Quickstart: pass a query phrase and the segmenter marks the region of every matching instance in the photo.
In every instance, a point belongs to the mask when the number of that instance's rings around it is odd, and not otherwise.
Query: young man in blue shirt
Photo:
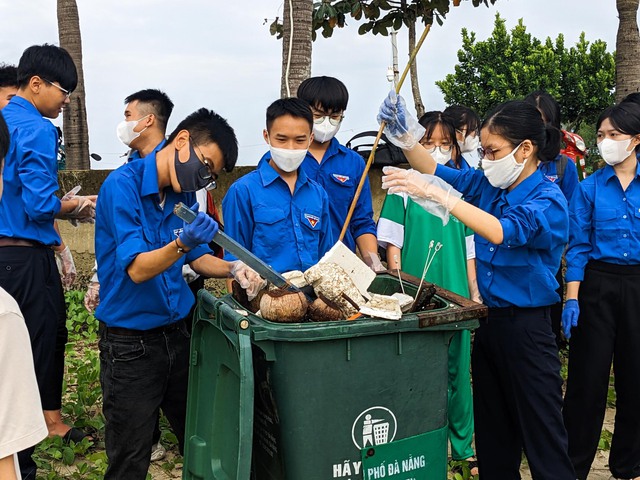
[[[167,123],[172,112],[174,104],[164,92],[154,89],[146,89],[134,93],[125,98],[124,120],[117,125],[117,136],[125,145],[131,148],[127,156],[127,162],[143,158],[151,152],[157,152],[166,145],[166,131]],[[99,305],[99,280],[95,274],[89,284],[84,300],[85,307],[91,312]]]
[[[69,102],[69,97],[77,82],[77,72],[71,57],[64,49],[52,45],[30,46],[21,57],[17,72],[18,92],[2,110],[12,139],[5,162],[4,181],[4,194],[0,204],[0,285],[15,298],[19,305],[30,333],[35,367],[43,411],[58,412],[61,406],[64,351],[67,335],[65,323],[66,316],[62,286],[52,248],[61,245],[61,239],[54,227],[55,218],[74,218],[81,221],[90,220],[94,214],[94,198],[77,196],[67,200],[60,201],[55,194],[59,188],[57,174],[57,130],[47,118],[56,118]],[[23,478],[35,478],[36,466],[31,457],[33,447],[18,454]]]
[[[312,132],[313,118],[309,105],[296,98],[286,98],[275,101],[268,107],[266,115],[266,129],[262,132],[271,152],[260,161],[257,169],[236,181],[229,189],[222,203],[225,232],[277,271],[306,270],[317,262],[334,245],[329,213],[329,200],[323,188],[308,177],[303,169],[299,168],[306,155],[313,136]],[[225,259],[233,259],[232,254],[226,254]]]
[[[192,224],[185,224],[172,212],[178,202],[194,205],[196,191],[213,182],[222,170],[231,171],[237,159],[237,142],[233,130],[223,118],[203,107],[183,120],[170,136],[165,147],[139,160],[125,164],[110,175],[103,184],[97,206],[95,247],[101,286],[101,302],[95,313],[100,322],[101,382],[103,393],[103,411],[106,419],[105,440],[109,463],[105,479],[145,480],[149,466],[154,426],[160,407],[164,411],[183,451],[189,356],[189,336],[184,322],[195,300],[182,276],[182,266],[187,263],[198,273],[210,277],[233,277],[251,294],[261,287],[263,279],[241,262],[226,262],[213,256],[208,246],[218,229],[218,223],[200,211]]]
[[[301,83],[296,96],[310,105],[313,115],[313,140],[301,167],[309,178],[317,182],[325,189],[329,198],[331,224],[334,240],[338,240],[357,188],[365,168],[365,163],[361,156],[354,151],[343,146],[335,137],[341,125],[348,102],[348,92],[344,84],[336,78],[325,76],[311,77]],[[369,265],[373,264],[371,255],[377,256],[376,226],[373,217],[372,201],[369,180],[366,179],[351,219],[343,241],[354,253],[357,246],[364,261]]]

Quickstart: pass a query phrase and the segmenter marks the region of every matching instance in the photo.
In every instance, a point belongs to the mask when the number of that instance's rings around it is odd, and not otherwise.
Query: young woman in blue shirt
[[[428,152],[417,144],[422,134],[406,110],[403,100],[392,92],[380,108],[379,120],[386,122],[385,133],[390,140],[402,148],[411,165],[420,172],[387,168],[382,188],[407,192],[411,198],[429,209],[452,214],[475,231],[477,270],[480,293],[490,312],[476,332],[472,356],[476,444],[479,469],[484,477],[505,480],[520,479],[521,454],[524,448],[534,479],[576,479],[567,451],[567,436],[561,413],[562,401],[560,364],[551,328],[549,306],[558,301],[555,276],[568,235],[568,214],[566,200],[558,188],[545,180],[537,167],[538,160],[551,161],[559,151],[560,131],[545,124],[536,108],[522,101],[505,102],[489,113],[481,128],[483,170],[460,171],[437,164]]]
[[[640,344],[640,322],[637,315],[640,310],[640,168],[636,155],[640,147],[640,106],[632,102],[623,102],[604,111],[596,124],[598,148],[607,165],[580,183],[572,199],[570,211],[570,239],[567,254],[567,299],[562,318],[565,336],[570,339],[568,380],[563,414],[569,437],[569,453],[579,480],[586,479],[598,447],[606,406],[612,360],[615,378],[616,404],[616,418],[609,460],[609,468],[614,478],[640,480],[640,358],[637,349]]]
[[[549,181],[558,185],[565,197],[569,203],[578,184],[578,176],[576,164],[565,155],[559,153],[552,162],[540,162],[538,168]],[[528,95],[524,100],[537,108],[545,122],[560,130],[561,126],[561,112],[559,104],[551,95],[544,91],[538,90]],[[560,298],[559,302],[551,306],[551,313],[552,329],[556,338],[558,349],[566,348],[566,341],[562,336],[561,320],[563,303],[564,283],[562,268],[561,266],[555,276],[559,286],[557,291]]]

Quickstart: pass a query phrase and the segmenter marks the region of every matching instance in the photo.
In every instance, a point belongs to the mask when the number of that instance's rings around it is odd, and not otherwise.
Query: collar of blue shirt
[[[612,166],[608,165],[605,165],[602,170],[602,176],[604,183],[606,183],[616,176],[615,170]],[[637,161],[636,170],[636,177],[640,176],[640,161]]]
[[[27,110],[29,114],[37,115],[42,118],[42,115],[32,103],[25,99],[16,95],[16,96],[12,97],[11,102],[18,106]]]
[[[158,178],[156,159],[156,152],[154,151],[139,161],[134,162],[134,164],[142,163],[142,173],[141,194],[142,196],[157,195],[159,194]]]
[[[505,196],[508,203],[513,206],[524,202],[524,201],[531,193],[543,180],[543,176],[540,170],[536,170],[535,172],[524,180]]]
[[[271,166],[269,162],[270,158],[269,154],[265,154],[260,161],[258,165],[257,169],[260,175],[263,186],[267,186],[277,180],[280,176],[278,172]],[[297,169],[298,175],[296,185],[300,185],[307,182],[308,178],[305,172],[300,168]]]

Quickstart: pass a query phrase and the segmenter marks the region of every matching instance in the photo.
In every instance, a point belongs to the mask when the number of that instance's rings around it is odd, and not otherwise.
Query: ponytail
[[[545,141],[543,145],[538,145],[538,159],[543,162],[553,161],[557,157],[560,152],[562,134],[560,130],[550,124],[546,124],[545,129]]]

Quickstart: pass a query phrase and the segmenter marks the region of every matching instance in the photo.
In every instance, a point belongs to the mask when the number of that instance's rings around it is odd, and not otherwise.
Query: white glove
[[[65,289],[69,289],[75,280],[77,273],[72,255],[68,246],[66,246],[62,251],[55,251],[56,261],[61,277],[62,284]]]
[[[253,300],[262,289],[266,287],[267,283],[261,276],[252,269],[247,266],[244,262],[238,260],[236,261],[230,262],[231,266],[230,272],[230,276],[236,280],[242,288],[246,290],[247,296],[249,301]]]
[[[79,196],[76,194],[80,191],[81,187],[78,185],[65,194],[61,199],[61,201],[69,201],[74,199],[78,199],[78,205],[74,210],[66,215],[66,219],[74,226],[77,227],[79,223],[95,223],[95,209],[97,198],[97,196]]]
[[[84,305],[87,310],[92,313],[96,309],[100,302],[99,293],[100,285],[98,281],[91,281],[86,292],[84,299]]]
[[[67,214],[66,218],[75,226],[79,223],[95,223],[95,206],[96,208],[95,200],[96,196],[72,196],[69,200],[78,199],[78,204],[74,210]]]
[[[187,284],[189,284],[200,277],[200,275],[193,270],[188,264],[184,264],[182,268],[182,275]]]
[[[425,128],[419,124],[415,116],[411,114],[407,111],[404,99],[392,90],[385,99],[379,110],[377,118],[380,125],[384,120],[385,124],[384,133],[390,142],[404,150],[412,150],[419,142],[425,134]]]
[[[448,223],[449,217],[449,213],[457,204],[463,195],[439,177],[427,174],[421,174],[413,169],[407,170],[401,169],[394,167],[383,167],[382,189],[388,189],[389,193],[404,193],[408,194],[410,198],[424,209],[442,219],[444,226]]]
[[[377,252],[367,252],[362,255],[362,259],[369,268],[375,272],[382,272],[386,270],[382,264],[379,257]]]

